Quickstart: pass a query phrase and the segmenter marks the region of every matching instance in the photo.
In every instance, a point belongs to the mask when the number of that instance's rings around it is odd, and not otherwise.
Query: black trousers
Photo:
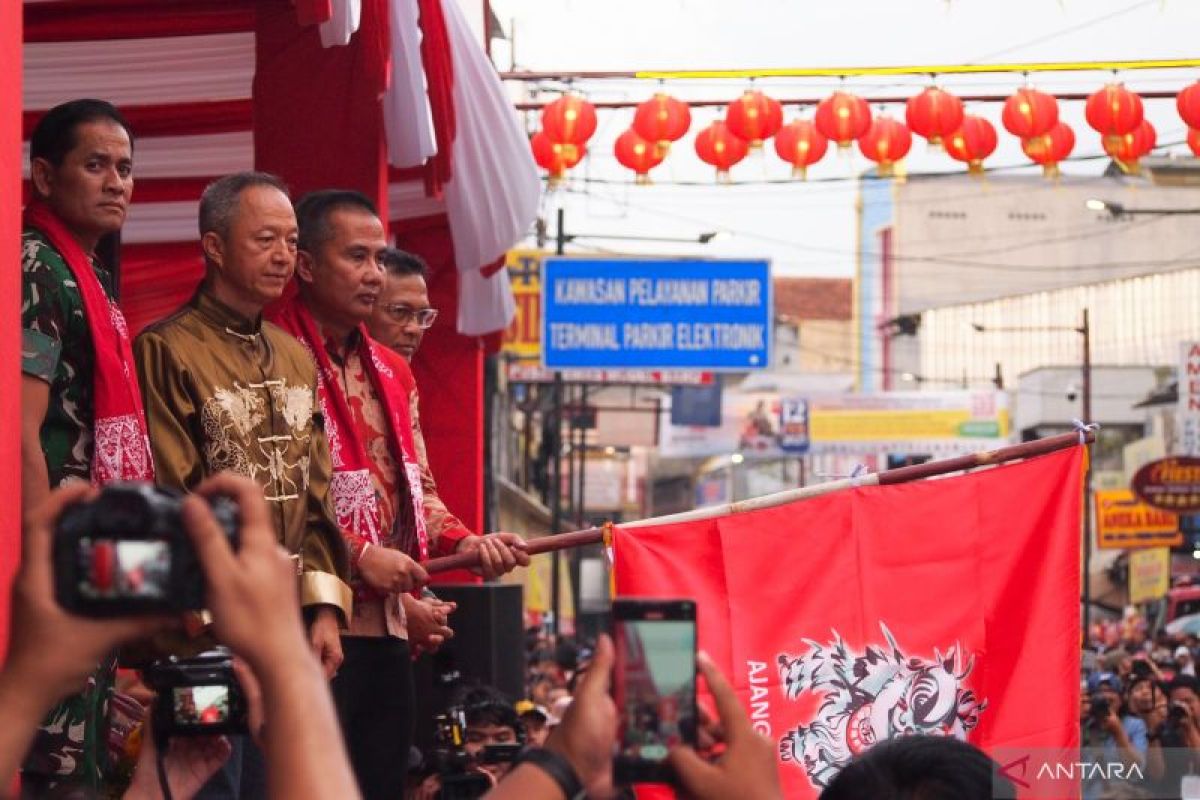
[[[331,686],[351,764],[364,800],[400,800],[404,796],[413,732],[415,699],[413,671],[408,641],[393,637],[342,636],[344,660]]]

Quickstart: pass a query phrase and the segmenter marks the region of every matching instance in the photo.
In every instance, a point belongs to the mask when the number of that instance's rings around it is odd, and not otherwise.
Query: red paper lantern
[[[983,170],[982,161],[993,153],[998,143],[997,131],[987,119],[973,115],[966,115],[960,128],[944,141],[946,152],[953,158],[968,164],[969,171],[973,174],[981,174]]]
[[[1190,129],[1200,129],[1200,80],[1180,91],[1177,97],[1177,108],[1181,117]]]
[[[1040,136],[1051,130],[1058,123],[1058,104],[1055,96],[1028,87],[1019,89],[1005,101],[1002,116],[1002,122],[1006,130],[1023,140]]]
[[[906,106],[906,119],[909,129],[928,140],[931,145],[940,145],[942,140],[956,131],[962,124],[964,113],[963,102],[956,96],[936,87],[929,87],[919,94],[909,99]]]
[[[781,104],[776,100],[765,95],[761,91],[749,90],[728,106],[725,120],[730,132],[749,143],[750,147],[756,149],[761,147],[764,140],[774,135],[781,128],[783,121]]]
[[[1187,136],[1187,144],[1195,156],[1200,157],[1200,129],[1193,128],[1189,128]]]
[[[544,107],[542,113],[542,130],[552,143],[582,147],[596,131],[597,121],[594,105],[577,94],[565,94]]]
[[[1036,163],[1042,165],[1046,177],[1055,177],[1059,175],[1058,163],[1067,158],[1073,149],[1075,142],[1075,136],[1072,129],[1066,123],[1058,122],[1054,127],[1042,135],[1022,140],[1022,149],[1029,158]]]
[[[687,104],[667,94],[660,92],[637,106],[633,120],[632,129],[645,140],[655,143],[664,157],[672,141],[676,141],[684,135],[690,126],[691,117],[689,108]]]
[[[865,157],[877,163],[879,177],[890,177],[894,171],[894,164],[905,156],[909,152],[912,142],[912,134],[906,126],[885,113],[874,119],[868,131],[858,142],[860,150]]]
[[[543,131],[539,131],[532,136],[530,141],[532,151],[536,164],[548,172],[551,185],[558,183],[562,178],[566,170],[572,168],[578,164],[586,153],[586,147],[569,144],[560,144],[552,142]]]
[[[1086,102],[1085,113],[1087,123],[1103,136],[1120,136],[1135,131],[1142,121],[1144,112],[1141,98],[1120,84],[1108,84],[1091,95]]]
[[[614,153],[619,163],[636,173],[636,183],[643,184],[649,183],[648,171],[662,162],[663,156],[655,143],[647,140],[640,136],[635,130],[631,129],[622,133],[616,140],[614,144]]]
[[[802,180],[806,179],[806,172],[808,167],[818,162],[827,153],[828,139],[819,132],[812,120],[798,119],[781,127],[774,137],[774,147],[780,158],[793,165],[793,176]]]
[[[747,156],[749,149],[748,143],[731,132],[724,121],[715,121],[697,134],[695,141],[695,149],[700,159],[716,167],[718,181],[729,182],[728,170]]]
[[[868,104],[861,98],[849,93],[839,91],[818,103],[814,120],[818,130],[829,139],[835,141],[841,149],[848,148],[853,141],[861,137],[869,130],[871,122],[871,114]]]
[[[1134,131],[1118,136],[1105,136],[1102,141],[1105,152],[1116,161],[1123,170],[1130,172],[1137,172],[1140,158],[1150,153],[1156,144],[1156,131],[1149,120],[1143,120]]]

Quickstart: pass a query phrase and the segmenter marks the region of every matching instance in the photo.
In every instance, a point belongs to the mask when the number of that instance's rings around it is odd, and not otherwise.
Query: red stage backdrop
[[[0,302],[5,310],[3,316],[11,320],[20,313],[20,296],[21,136],[21,120],[15,112],[21,105],[22,67],[22,8],[18,3],[0,3],[0,108],[7,110],[0,117],[0,253],[6,254],[1,263],[9,265],[0,269]],[[9,432],[0,446],[0,495],[10,498],[19,497],[20,452],[19,447],[20,416],[19,371],[20,335],[17,325],[9,323],[0,337],[0,359],[5,377],[0,377],[0,409],[3,409],[4,429]],[[9,586],[20,555],[20,503],[7,502],[0,511],[0,659],[8,640]]]
[[[779,745],[781,775],[788,797],[812,799],[846,761],[878,740],[913,733],[959,736],[1010,762],[1013,749],[1072,748],[1078,745],[1079,673],[1079,573],[1082,447],[954,478],[849,490],[769,509],[697,522],[618,530],[614,550],[617,594],[625,596],[690,597],[698,601],[698,642],[732,679],[757,729]]]

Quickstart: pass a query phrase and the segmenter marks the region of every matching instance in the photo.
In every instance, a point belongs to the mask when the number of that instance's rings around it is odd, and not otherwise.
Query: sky
[[[728,69],[1199,58],[1200,0],[728,0],[490,0],[510,40],[492,43],[496,65],[540,72],[657,69]],[[840,155],[832,145],[822,162],[810,169],[808,183],[787,181],[791,170],[768,145],[732,169],[733,185],[714,185],[712,168],[697,159],[691,142],[696,132],[725,113],[722,108],[694,109],[691,130],[652,174],[653,186],[632,186],[632,174],[614,160],[611,143],[632,123],[632,110],[602,110],[588,156],[561,188],[544,196],[542,212],[552,227],[556,209],[565,208],[567,232],[578,236],[576,251],[770,258],[776,275],[851,276],[854,271],[856,176],[871,164],[856,151]],[[928,78],[847,78],[845,88],[865,95],[896,96],[899,101],[871,109],[904,119],[904,100],[928,84]],[[1186,154],[1185,129],[1172,100],[1147,101],[1147,116],[1158,130],[1159,153]],[[655,80],[576,81],[574,88],[594,100],[645,99],[660,87]],[[748,80],[675,81],[661,87],[681,99],[733,99],[749,86]],[[1176,90],[1200,78],[1200,70],[1126,71],[1116,76],[1134,90]],[[961,93],[1008,93],[1026,83],[1020,74],[940,77],[939,86]],[[1091,92],[1113,78],[1112,73],[1078,72],[1033,75],[1030,83],[1043,91]],[[754,86],[778,98],[824,96],[837,89],[838,79],[759,79]],[[999,103],[983,103],[966,108],[993,121],[1001,138],[988,166],[1028,164],[1017,140],[1001,128]],[[1060,115],[1076,132],[1075,157],[1102,153],[1098,134],[1084,123],[1082,101],[1060,103]],[[912,173],[964,169],[916,136],[906,166]],[[585,234],[693,237],[713,230],[729,234],[709,244],[650,244],[585,238]],[[1099,174],[1104,160],[1063,165],[1064,174]],[[551,100],[562,83],[527,84],[537,99]],[[813,112],[785,106],[785,121]],[[537,127],[536,114],[529,114],[528,127]]]

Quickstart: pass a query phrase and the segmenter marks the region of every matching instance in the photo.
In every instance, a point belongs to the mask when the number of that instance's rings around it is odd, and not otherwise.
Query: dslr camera
[[[182,659],[171,657],[155,662],[143,672],[146,683],[156,691],[158,699],[152,710],[152,727],[156,736],[164,739],[174,736],[237,734],[247,733],[247,703],[234,673],[231,655],[227,649],[219,647],[192,658]]]
[[[56,599],[63,609],[81,616],[99,618],[194,611],[204,607],[205,584],[201,565],[181,521],[182,493],[142,483],[115,483],[105,486],[95,500],[67,507],[58,520],[53,547]],[[233,547],[237,549],[240,520],[236,503],[228,498],[215,498],[210,508]]]
[[[441,786],[438,800],[473,800],[486,794],[491,789],[491,782],[487,776],[472,768],[481,764],[510,763],[516,761],[522,749],[521,744],[498,744],[485,746],[480,755],[473,757],[465,750],[466,713],[462,706],[454,706],[435,716],[436,736],[437,742],[430,759],[435,773],[439,775]]]

